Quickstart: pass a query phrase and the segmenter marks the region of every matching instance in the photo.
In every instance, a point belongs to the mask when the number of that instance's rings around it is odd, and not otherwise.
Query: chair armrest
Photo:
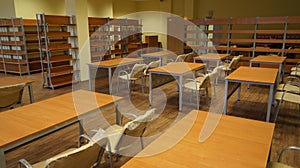
[[[290,150],[300,150],[300,147],[294,146],[287,146],[281,150],[279,154],[278,161],[279,163],[281,160],[282,155],[285,151]]]
[[[129,73],[128,72],[124,70],[120,70],[118,73],[118,77],[123,75],[127,75],[127,80],[129,80],[128,75]]]
[[[287,92],[298,94],[300,94],[300,83],[293,81],[287,81],[285,84],[284,82],[283,89],[286,93]],[[289,85],[297,86],[298,90],[292,90],[286,89],[286,86]]]
[[[92,139],[85,134],[83,134],[79,136],[78,146],[79,148],[82,144],[86,143],[89,143],[91,140]]]
[[[122,115],[128,118],[136,119],[138,116],[134,114],[130,113],[122,113]]]
[[[32,165],[28,163],[25,159],[20,159],[18,162],[18,168],[24,167],[27,168],[32,168]]]

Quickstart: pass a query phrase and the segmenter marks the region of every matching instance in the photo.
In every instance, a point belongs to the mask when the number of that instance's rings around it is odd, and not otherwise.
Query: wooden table
[[[0,113],[0,168],[6,168],[5,151],[7,151],[14,148],[31,141],[55,131],[79,121],[79,116],[87,115],[91,111],[101,108],[102,109],[114,105],[114,103],[121,99],[120,97],[87,91],[79,90],[42,101],[27,105],[14,109]],[[118,122],[118,113],[116,119]]]
[[[112,69],[115,68],[119,67],[124,66],[130,65],[142,62],[142,59],[138,58],[115,58],[117,59],[106,60],[98,62],[96,62],[88,64],[89,68],[89,90],[93,91],[92,90],[93,85],[92,82],[95,77],[95,76],[90,75],[92,74],[92,69],[96,69],[101,68],[108,69],[109,90],[109,93],[112,94]]]
[[[167,58],[171,56],[175,56],[177,55],[172,52],[168,51],[158,51],[160,52],[155,52],[143,54],[141,56],[144,60],[147,64],[148,63],[154,60],[160,60],[160,66],[163,66],[163,58]],[[146,61],[149,60],[151,61]]]
[[[199,70],[204,69],[205,65],[206,64],[198,63],[193,63],[181,62],[177,62],[175,63],[167,64],[167,65],[156,68],[150,69],[149,72],[149,96],[150,106],[152,106],[152,74],[156,74],[171,75],[175,77],[178,77],[179,95],[179,111],[183,110],[182,109],[182,94],[183,77],[188,74],[192,72],[194,73],[195,71]]]
[[[16,85],[25,83],[25,84],[28,88],[29,97],[30,99],[30,103],[33,103],[34,102],[34,98],[33,93],[32,84],[34,81],[35,80],[26,79],[18,77],[1,77],[0,80],[0,87],[12,85]]]
[[[249,67],[241,66],[225,78],[225,86],[224,107],[224,114],[226,114],[227,110],[227,101],[232,94],[237,88],[238,90],[238,100],[240,100],[241,84],[242,83],[261,85],[269,86],[270,88],[269,92],[268,105],[266,117],[266,121],[269,122],[270,118],[272,102],[274,93],[275,92],[274,87],[275,86],[277,77],[278,69],[269,68]],[[228,96],[228,83],[230,82],[234,82],[239,83],[238,87]]]
[[[254,63],[255,64],[277,64],[279,68],[278,79],[277,84],[279,84],[280,79],[280,75],[282,72],[282,81],[284,81],[284,70],[286,57],[280,56],[270,56],[260,55],[250,60],[250,67],[252,67]]]
[[[185,168],[189,167],[206,168],[234,167],[238,168],[245,167],[266,167],[268,157],[275,124],[230,116],[222,115],[220,121],[211,136],[205,142],[199,142],[198,138],[208,114],[207,112],[193,110],[190,113],[164,133],[149,145],[135,157],[122,166],[122,168],[141,168],[175,167]],[[186,131],[186,135],[171,148],[169,150],[168,148],[171,142],[174,142],[175,137],[178,137],[191,122],[192,124],[190,131]],[[168,149],[160,153],[157,152],[163,149]],[[153,153],[158,153],[154,155]]]
[[[211,53],[207,53],[209,54],[205,54],[195,57],[194,58],[194,62],[198,61],[196,60],[201,60],[203,62],[207,62],[206,67],[207,68],[211,67],[210,66],[210,62],[216,62],[216,66],[219,66],[221,61],[225,59],[229,56],[231,55],[229,54],[221,54]]]

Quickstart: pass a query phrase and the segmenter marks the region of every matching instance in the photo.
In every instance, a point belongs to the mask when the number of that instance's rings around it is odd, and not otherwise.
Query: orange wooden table
[[[155,68],[149,70],[149,93],[150,107],[152,104],[152,74],[156,74],[171,75],[175,77],[178,77],[179,95],[179,111],[183,110],[182,109],[182,94],[183,77],[188,74],[192,72],[193,73],[195,73],[195,71],[200,70],[205,68],[205,64],[197,63],[177,62],[175,63],[171,63],[161,67]]]
[[[79,116],[86,115],[94,111],[96,112],[100,108],[104,108],[112,105],[122,98],[120,97],[114,96],[82,90],[79,90],[42,101],[27,105],[0,113],[0,168],[6,168],[5,151],[7,151],[14,148],[31,141],[55,131],[79,121]],[[119,118],[117,110],[116,119],[118,123]]]
[[[159,137],[151,143],[135,157],[130,160],[121,167],[124,168],[145,168],[176,167],[185,168],[189,167],[206,168],[234,167],[238,168],[245,167],[265,167],[267,162],[274,129],[274,124],[231,116],[222,115],[217,127],[207,140],[203,142],[199,142],[199,135],[204,125],[205,120],[209,113],[207,112],[193,110]],[[170,142],[174,142],[174,137],[176,137],[190,124],[192,127],[180,141],[170,148],[169,147]],[[163,149],[168,149],[160,153],[157,152]],[[156,153],[155,156],[151,154]]]
[[[282,81],[284,81],[284,70],[286,57],[280,56],[268,55],[270,56],[260,55],[250,60],[250,67],[252,67],[254,63],[255,64],[274,64],[278,65],[279,71],[277,80],[277,84],[279,84],[280,76],[280,74],[282,74],[281,77],[282,77]]]
[[[147,64],[151,62],[156,60],[160,60],[160,66],[163,66],[164,65],[163,61],[164,59],[168,59],[168,57],[177,56],[176,54],[170,51],[157,51],[159,52],[154,52],[143,54],[141,56]]]
[[[266,117],[266,121],[269,122],[270,118],[272,102],[274,93],[274,85],[275,87],[278,71],[278,69],[269,68],[249,67],[241,66],[225,78],[225,86],[224,107],[224,114],[226,114],[227,110],[227,101],[229,98],[231,94],[228,97],[228,84],[229,82],[233,82],[240,83],[238,86],[238,100],[240,100],[241,84],[242,83],[261,85],[269,86],[270,88],[269,92],[268,105]]]
[[[18,77],[1,77],[0,80],[0,87],[12,85],[23,84],[23,83],[28,87],[28,91],[30,100],[30,103],[33,103],[34,102],[34,98],[33,93],[32,84],[34,81],[35,80],[31,80]]]
[[[115,68],[123,66],[130,65],[142,62],[143,59],[137,58],[115,58],[117,59],[105,60],[88,64],[89,68],[89,90],[92,91],[94,85],[93,84],[95,76],[91,75],[94,74],[92,71],[94,68],[97,72],[98,68],[103,68],[108,69],[108,73],[109,93],[112,94],[112,69]]]
[[[209,68],[210,64],[211,61],[216,62],[216,66],[219,66],[221,61],[222,60],[227,59],[225,58],[231,55],[229,54],[221,54],[211,53],[207,53],[209,54],[205,54],[195,57],[194,58],[194,62],[197,62],[195,61],[200,60],[204,62],[207,62],[207,68]]]

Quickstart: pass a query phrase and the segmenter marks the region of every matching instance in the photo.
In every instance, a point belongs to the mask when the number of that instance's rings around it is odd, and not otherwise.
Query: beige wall
[[[88,8],[88,16],[91,17],[113,17],[113,0],[87,0]]]
[[[113,16],[116,17],[121,17],[125,15],[135,13],[137,10],[137,2],[129,0],[113,0]]]
[[[65,9],[65,1],[63,0],[14,0],[15,6],[16,16],[18,17],[22,17],[28,19],[35,19],[36,17],[36,13],[44,13],[50,15],[64,15],[66,14]]]
[[[14,1],[12,0],[1,0],[0,11],[0,17],[15,17],[15,12]]]
[[[300,4],[300,0],[249,0],[245,1],[239,0],[228,0],[224,1],[216,0],[195,0],[197,5],[194,6],[195,13],[197,14],[196,18],[204,18],[207,14],[209,10],[213,10],[214,12],[213,18],[236,17],[244,17],[265,16],[285,16],[300,15],[299,8]]]

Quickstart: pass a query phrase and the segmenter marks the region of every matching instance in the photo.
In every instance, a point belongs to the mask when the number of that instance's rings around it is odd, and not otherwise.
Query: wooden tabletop
[[[21,83],[29,84],[34,82],[34,80],[26,79],[19,77],[1,77],[0,80],[0,87],[12,85],[23,84]]]
[[[96,109],[113,103],[121,99],[121,97],[114,96],[82,90],[79,90],[59,96],[45,100],[0,113],[0,147],[8,145],[24,138],[35,135],[41,132],[56,126],[60,124],[74,119],[81,115]]]
[[[195,63],[181,62],[177,62],[175,63],[171,63],[164,66],[163,66],[156,68],[150,69],[149,72],[167,73],[170,74],[178,74],[178,75],[187,73],[188,72],[198,69],[204,68],[205,66],[205,64],[199,63]]]
[[[163,57],[164,56],[177,55],[172,52],[168,51],[160,51],[158,52],[154,52],[150,53],[142,54],[142,58],[143,56],[150,57]]]
[[[198,59],[209,60],[220,60],[224,59],[229,56],[231,55],[229,54],[222,54],[208,53],[209,54],[205,54],[195,57],[194,58],[194,59]]]
[[[115,58],[117,59],[105,60],[98,62],[91,63],[89,64],[90,66],[105,67],[117,67],[115,66],[131,63],[135,63],[136,61],[136,63],[141,61],[144,59],[138,58]]]
[[[273,63],[282,64],[286,59],[286,57],[280,56],[276,56],[272,55],[270,56],[260,55],[250,60],[250,61],[254,63]]]
[[[268,68],[254,67],[250,67],[242,66],[240,67],[230,74],[224,79],[229,80],[245,82],[252,82],[268,84],[273,84],[276,82],[277,72],[278,74],[278,69]]]
[[[135,157],[122,166],[122,168],[159,167],[180,167],[184,168],[189,167],[199,167],[203,168],[207,167],[211,168],[230,167],[265,167],[267,162],[270,147],[274,129],[274,124],[226,115],[222,115],[220,121],[211,136],[206,141],[202,142],[198,142],[199,135],[203,127],[205,120],[208,115],[208,112],[198,111],[194,110],[186,116],[149,145]],[[192,127],[182,139],[169,150],[168,146],[181,131],[192,123]],[[168,149],[158,153],[162,148]],[[156,153],[155,155],[151,154]]]

